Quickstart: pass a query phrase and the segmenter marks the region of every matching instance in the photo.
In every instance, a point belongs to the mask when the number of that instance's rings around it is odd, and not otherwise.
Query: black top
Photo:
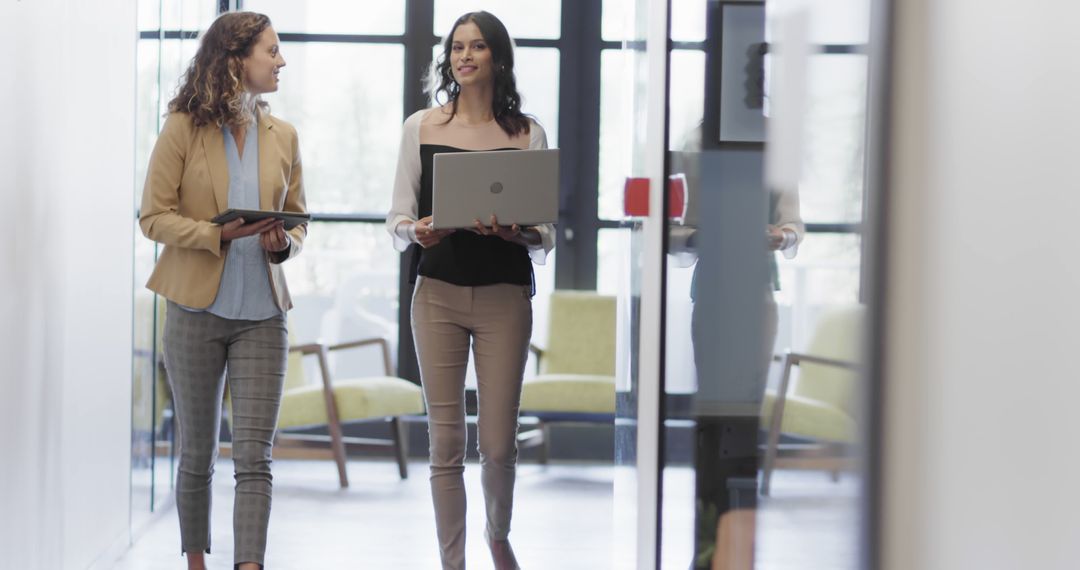
[[[462,286],[481,286],[504,283],[533,286],[533,274],[530,256],[525,246],[507,241],[497,236],[482,236],[468,230],[459,230],[449,235],[433,247],[425,249],[413,243],[410,282],[415,283],[417,274]],[[421,174],[418,212],[420,219],[432,214],[433,156],[438,153],[471,152],[466,150],[444,145],[420,144]],[[492,150],[518,150],[508,148]]]

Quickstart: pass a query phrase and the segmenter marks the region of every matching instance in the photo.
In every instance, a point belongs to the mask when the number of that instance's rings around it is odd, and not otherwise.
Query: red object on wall
[[[642,177],[628,177],[625,182],[624,187],[624,215],[628,217],[647,217],[649,214],[649,190],[650,182],[648,178]]]
[[[669,214],[669,218],[683,218],[686,200],[686,179],[684,174],[675,174],[668,177],[668,198],[669,202],[668,206]]]
[[[624,215],[628,217],[647,217],[649,213],[649,194],[650,182],[648,178],[642,177],[627,177],[624,186]],[[684,214],[686,195],[686,181],[684,175],[672,175],[668,181],[668,202],[669,216],[673,218],[681,218]]]

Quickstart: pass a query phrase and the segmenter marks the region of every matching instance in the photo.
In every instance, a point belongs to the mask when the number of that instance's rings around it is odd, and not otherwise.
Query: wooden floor
[[[349,465],[351,487],[343,491],[337,487],[336,472],[331,462],[284,460],[275,462],[274,500],[266,568],[300,570],[334,568],[405,570],[439,568],[425,462],[410,463],[411,479],[400,481],[392,462],[351,461]],[[525,570],[616,569],[619,551],[613,544],[614,468],[602,465],[519,466],[512,543]],[[758,520],[757,568],[781,570],[841,570],[855,568],[857,485],[851,476],[835,484],[822,473],[778,472],[774,478],[774,496],[762,502]],[[685,468],[665,471],[665,490],[663,568],[689,569],[692,540],[693,471]],[[136,533],[134,546],[112,567],[121,570],[186,568],[179,554],[179,533],[175,510],[167,507]],[[232,569],[232,465],[222,459],[214,482],[213,553],[207,558],[210,569]],[[482,540],[483,508],[478,466],[471,464],[466,469],[466,485],[470,502],[467,556],[470,570],[492,568]]]

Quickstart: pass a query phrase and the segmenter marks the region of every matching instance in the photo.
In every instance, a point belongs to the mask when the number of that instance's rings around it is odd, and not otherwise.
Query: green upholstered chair
[[[424,406],[421,388],[410,381],[394,376],[388,343],[385,338],[370,338],[331,345],[316,343],[291,345],[284,393],[279,418],[279,442],[297,441],[303,444],[314,441],[328,442],[339,473],[339,479],[342,489],[348,486],[345,462],[345,446],[361,449],[393,449],[401,478],[407,478],[407,448],[406,425],[400,416],[424,414]],[[334,379],[330,373],[329,356],[331,352],[363,347],[381,347],[384,367],[383,375],[358,378]],[[342,433],[341,424],[361,421],[383,421],[390,425],[390,439],[345,437]],[[318,360],[321,380],[318,384],[308,384],[300,360],[301,356],[313,356]],[[290,433],[293,429],[327,425],[329,436]]]
[[[616,298],[589,291],[558,290],[551,295],[549,307],[549,333],[544,349],[531,344],[530,348],[537,355],[538,375],[524,381],[520,410],[523,416],[534,418],[537,427],[520,433],[519,442],[523,448],[541,444],[540,462],[547,462],[550,437],[549,423],[612,422],[615,414],[615,364]]]
[[[778,468],[829,470],[836,477],[840,471],[854,467],[853,445],[856,441],[858,430],[856,422],[858,365],[862,348],[864,307],[855,305],[827,310],[820,318],[805,353],[789,352],[775,359],[784,363],[783,374],[777,391],[767,391],[763,402],[762,425],[768,427],[762,471],[762,495],[769,495],[772,472]],[[780,434],[795,436],[810,443],[780,444]],[[800,368],[799,380],[791,387],[791,372],[796,365]]]
[[[280,409],[274,456],[280,458],[332,457],[338,468],[339,481],[342,488],[349,487],[346,466],[346,447],[367,450],[393,450],[401,479],[407,478],[407,435],[402,416],[424,414],[424,405],[421,390],[418,385],[393,375],[388,342],[383,338],[371,338],[336,344],[311,343],[298,345],[290,330],[290,345],[283,397]],[[331,376],[328,356],[332,352],[363,347],[381,348],[383,360],[383,374],[369,377],[338,379]],[[388,439],[345,437],[341,425],[352,422],[377,422],[387,422],[390,431]],[[318,363],[320,383],[309,383],[301,359],[306,356],[314,357]],[[296,431],[325,425],[329,435],[302,433]],[[226,411],[232,407],[226,403]]]

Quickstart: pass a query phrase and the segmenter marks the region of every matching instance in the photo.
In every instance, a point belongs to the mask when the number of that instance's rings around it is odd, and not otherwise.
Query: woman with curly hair
[[[182,553],[187,555],[188,569],[205,569],[204,553],[210,553],[211,482],[218,449],[218,435],[226,370],[232,403],[232,455],[235,469],[234,562],[239,569],[263,568],[271,500],[271,453],[286,369],[287,343],[285,312],[292,306],[280,264],[299,253],[307,231],[304,224],[285,232],[281,222],[270,219],[246,224],[242,218],[219,226],[209,220],[228,208],[305,212],[305,203],[297,133],[291,125],[271,115],[259,95],[277,90],[279,70],[285,66],[277,35],[266,15],[241,12],[220,15],[207,30],[173,101],[151,157],[141,205],[140,226],[146,236],[164,246],[147,286],[168,300],[164,337],[165,365],[172,392],[179,429],[180,457],[176,486]]]
[[[522,113],[514,75],[513,45],[505,27],[492,13],[470,12],[457,19],[446,40],[434,74],[435,100],[445,95],[445,104],[413,114],[404,123],[396,177],[387,226],[400,252],[412,244],[415,289],[412,304],[412,325],[429,419],[431,486],[443,569],[464,569],[466,501],[463,478],[466,437],[464,385],[471,340],[478,382],[478,442],[487,519],[485,536],[497,570],[519,568],[509,541],[517,449],[518,410],[532,324],[533,262],[543,263],[555,240],[551,224],[533,227],[501,226],[495,216],[466,231],[432,230],[432,157],[438,153],[498,150],[542,149],[547,146],[544,130]]]

